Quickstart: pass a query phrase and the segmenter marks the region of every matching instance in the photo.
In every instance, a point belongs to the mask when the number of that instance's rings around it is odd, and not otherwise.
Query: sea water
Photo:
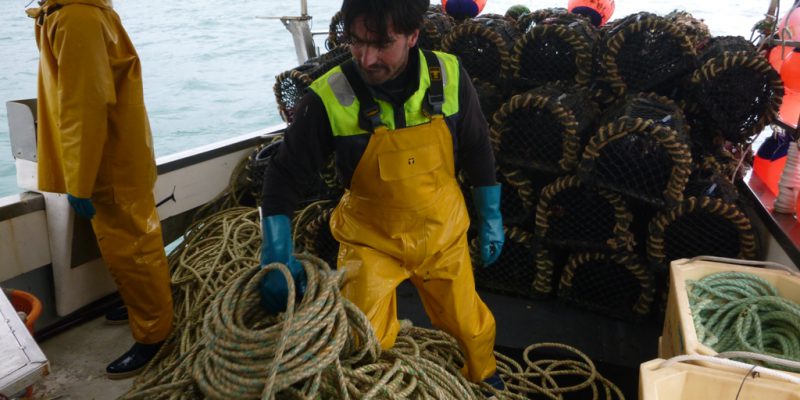
[[[291,36],[278,19],[263,18],[300,14],[300,0],[201,0],[179,1],[149,0],[115,0],[114,5],[139,53],[143,68],[145,99],[153,132],[156,155],[163,156],[281,123],[272,89],[276,75],[298,64]],[[10,147],[5,101],[36,97],[38,54],[33,33],[34,21],[23,13],[28,1],[2,0],[0,4],[0,101],[0,193],[0,197],[20,192],[16,184],[14,161]],[[714,36],[738,35],[750,38],[751,28],[767,11],[769,0],[655,0],[651,1],[617,0],[613,20],[641,10],[663,15],[675,9],[689,11],[697,18],[704,19]],[[308,13],[313,17],[312,31],[327,31],[330,19],[340,7],[341,0],[308,0]],[[566,6],[567,0],[488,0],[484,12],[503,14],[511,5],[522,4],[532,9]],[[316,39],[319,49],[324,51],[324,34]],[[792,0],[781,0],[783,10],[791,6]]]

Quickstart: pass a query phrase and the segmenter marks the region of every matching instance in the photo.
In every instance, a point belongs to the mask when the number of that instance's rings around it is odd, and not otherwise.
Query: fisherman
[[[416,286],[431,322],[456,338],[467,359],[461,372],[472,382],[485,381],[502,389],[493,352],[496,327],[494,317],[476,292],[467,240],[469,217],[455,173],[462,167],[473,186],[472,195],[478,216],[480,255],[484,267],[498,259],[504,242],[500,203],[500,187],[495,180],[495,163],[488,135],[488,126],[468,75],[454,55],[418,49],[417,40],[429,0],[344,0],[340,10],[352,57],[313,82],[296,108],[295,118],[266,172],[262,195],[263,237],[261,265],[278,262],[288,265],[301,296],[306,282],[305,270],[293,256],[290,216],[303,198],[304,182],[311,182],[331,154],[335,153],[338,172],[347,189],[331,217],[330,229],[339,244],[338,269],[346,271],[342,293],[366,314],[383,348],[393,347],[399,331],[396,287],[407,278]],[[262,305],[273,314],[286,310],[287,282],[278,270],[266,274],[261,286]]]
[[[35,32],[40,54],[38,89],[38,185],[40,190],[67,194],[67,199],[77,215],[90,220],[103,258],[112,275],[129,314],[129,325],[136,344],[106,367],[108,378],[119,379],[136,374],[153,358],[172,329],[173,313],[169,271],[153,195],[156,172],[150,127],[144,104],[141,66],[136,51],[109,0],[45,0],[39,9],[28,9],[28,14],[36,19]]]

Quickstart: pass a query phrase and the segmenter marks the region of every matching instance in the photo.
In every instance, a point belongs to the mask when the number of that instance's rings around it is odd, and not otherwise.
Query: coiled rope
[[[731,271],[712,274],[696,281],[687,281],[687,290],[694,323],[698,338],[701,342],[718,352],[743,351],[765,354],[789,360],[800,361],[800,305],[780,296],[777,289],[767,281],[753,274]]]
[[[285,266],[277,263],[258,269],[258,254],[261,240],[256,209],[239,207],[219,212],[195,223],[188,231],[184,241],[170,256],[174,289],[175,329],[146,371],[140,375],[123,399],[249,399],[480,399],[492,394],[499,399],[525,399],[529,393],[540,393],[551,399],[562,399],[565,393],[581,390],[591,391],[595,400],[605,391],[605,399],[623,398],[617,388],[598,374],[588,358],[576,350],[571,351],[584,361],[566,360],[531,361],[526,354],[543,346],[566,346],[554,344],[535,345],[526,350],[525,369],[509,357],[496,353],[500,375],[509,384],[506,391],[498,391],[485,383],[475,384],[467,381],[460,372],[465,360],[456,340],[444,332],[415,327],[404,320],[394,348],[382,351],[366,316],[339,293],[342,272],[332,271],[324,261],[312,256],[297,255],[308,275],[307,291],[299,302],[289,297],[287,312],[276,316],[264,314],[259,304],[258,283],[268,271],[278,270],[287,278],[292,294],[294,282]],[[558,379],[567,378],[570,386],[559,385]],[[582,377],[584,382],[576,386],[574,376]]]

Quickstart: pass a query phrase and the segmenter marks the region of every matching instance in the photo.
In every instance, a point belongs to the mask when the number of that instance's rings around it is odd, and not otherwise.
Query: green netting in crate
[[[578,253],[570,255],[560,279],[558,296],[568,302],[593,311],[620,318],[631,320],[641,319],[650,312],[655,293],[654,276],[645,264],[641,263],[636,255],[627,253],[611,254],[597,252],[595,253]]]
[[[619,250],[632,249],[634,239],[629,229],[633,216],[620,195],[609,191],[583,185],[577,176],[559,177],[555,182],[545,187],[541,192],[536,213],[536,236],[539,241],[550,247],[559,247],[580,250]]]
[[[616,121],[600,128],[590,140],[583,153],[583,159],[579,168],[579,175],[583,182],[621,193],[659,207],[683,201],[683,191],[691,171],[692,163],[688,145],[681,140],[680,135],[673,130],[652,120],[639,118],[621,117]]]
[[[557,175],[573,172],[578,164],[580,150],[599,112],[597,106],[590,100],[588,91],[577,86],[554,84],[549,84],[512,97],[493,115],[490,133],[490,138],[498,163],[519,168],[525,168]]]
[[[759,253],[755,233],[747,216],[735,203],[728,203],[719,198],[701,197],[688,197],[685,201],[675,206],[664,209],[655,216],[650,224],[650,233],[647,243],[647,256],[656,265],[667,266],[673,259],[690,258],[701,255],[708,255],[732,258],[755,259]]]
[[[604,40],[600,42],[598,54],[601,70],[598,78],[607,82],[617,97],[627,93],[646,91],[667,95],[674,91],[676,81],[692,72],[696,63],[696,54],[693,43],[682,29],[675,23],[654,14],[644,12],[630,15],[614,23],[613,27],[606,32]]]

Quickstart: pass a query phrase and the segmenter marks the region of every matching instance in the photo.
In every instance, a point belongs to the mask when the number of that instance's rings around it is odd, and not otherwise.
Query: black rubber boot
[[[105,322],[111,325],[128,324],[128,313],[127,309],[124,305],[113,309],[109,311],[105,314]]]
[[[157,353],[164,341],[153,344],[148,344],[136,343],[125,353],[107,366],[106,370],[108,379],[124,379],[135,375],[142,371],[147,364]]]

